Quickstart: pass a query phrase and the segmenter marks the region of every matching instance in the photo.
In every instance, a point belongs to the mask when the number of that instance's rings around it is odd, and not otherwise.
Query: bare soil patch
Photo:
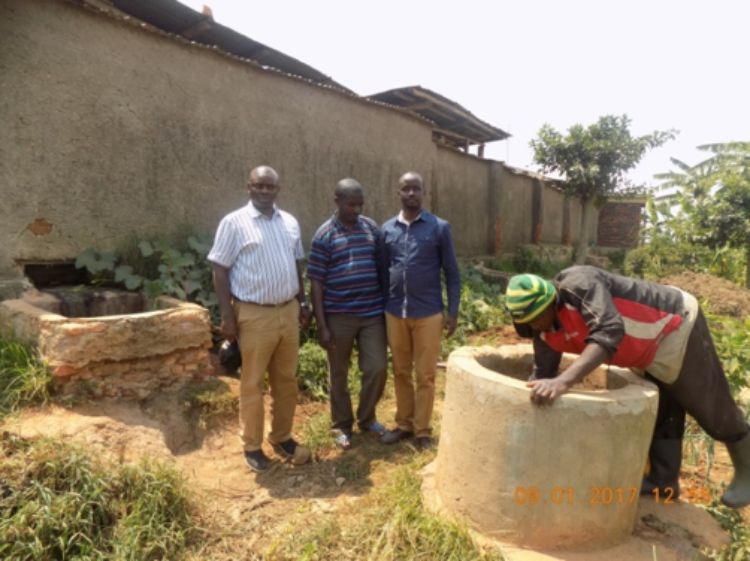
[[[673,275],[660,279],[661,283],[675,286],[692,294],[697,298],[706,302],[706,308],[710,313],[735,317],[742,319],[750,316],[750,290],[739,286],[728,280],[705,273],[684,272],[678,275]]]
[[[264,552],[275,539],[289,532],[300,532],[322,515],[351,516],[360,500],[388,479],[393,471],[419,453],[409,443],[383,447],[373,435],[354,434],[354,447],[345,453],[333,448],[323,448],[312,463],[298,467],[277,463],[265,474],[257,475],[249,471],[242,456],[235,415],[220,417],[202,426],[197,412],[186,407],[183,393],[164,393],[145,401],[96,401],[69,408],[54,406],[26,411],[5,421],[0,428],[27,437],[50,437],[75,442],[115,462],[135,462],[145,457],[153,457],[174,463],[184,474],[198,498],[203,526],[209,529],[211,538],[191,560],[266,559]],[[693,560],[701,547],[718,547],[727,542],[727,536],[710,516],[687,500],[674,505],[657,505],[652,499],[641,500],[636,529],[632,539],[615,549],[597,553],[559,553],[522,551],[506,551],[507,559],[576,561],[651,559],[652,546],[656,545],[659,560]],[[328,403],[302,402],[298,406],[295,427],[299,434],[303,426],[318,415],[327,415]],[[379,419],[390,426],[395,408],[391,383],[379,408]],[[727,456],[721,452],[711,477],[726,483],[731,475]],[[445,375],[440,373],[435,411],[435,429],[439,431]],[[496,330],[496,344],[519,342],[511,326]],[[683,485],[699,484],[704,474],[700,467],[684,470]],[[221,377],[227,391],[237,396],[238,381]]]

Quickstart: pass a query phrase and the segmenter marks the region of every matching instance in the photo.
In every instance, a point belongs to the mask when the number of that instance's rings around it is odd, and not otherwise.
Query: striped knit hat
[[[556,298],[556,289],[551,282],[532,274],[514,275],[510,280],[506,292],[505,304],[514,322],[519,323],[528,323],[540,315]]]

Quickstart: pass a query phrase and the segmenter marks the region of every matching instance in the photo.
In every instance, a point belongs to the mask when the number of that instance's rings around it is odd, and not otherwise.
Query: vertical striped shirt
[[[380,264],[381,235],[376,223],[369,218],[360,216],[354,226],[350,228],[341,223],[335,215],[319,227],[312,241],[307,270],[308,278],[323,283],[323,304],[325,313],[342,313],[365,317],[372,317],[382,314],[384,310],[384,294],[381,283]]]
[[[233,297],[239,300],[261,304],[278,304],[291,300],[299,291],[296,261],[304,258],[299,224],[292,215],[275,207],[272,217],[265,216],[251,203],[225,216],[219,224],[213,246],[207,257],[209,261],[229,269],[229,285]]]

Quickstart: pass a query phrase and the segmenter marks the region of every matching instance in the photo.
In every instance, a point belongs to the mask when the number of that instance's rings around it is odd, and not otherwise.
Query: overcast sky
[[[703,157],[695,147],[701,144],[750,139],[750,0],[679,1],[667,0],[505,0],[499,1],[395,0],[362,1],[322,0],[308,1],[181,0],[198,11],[204,3],[211,7],[215,20],[310,65],[358,93],[367,95],[394,88],[420,84],[457,102],[482,119],[513,134],[510,139],[489,144],[485,156],[534,170],[529,142],[545,122],[563,131],[575,123],[590,124],[603,114],[627,114],[632,118],[631,132],[638,135],[673,128],[680,131],[677,139],[650,153],[630,176],[636,182],[654,184],[653,174],[670,170],[670,155],[693,165]]]

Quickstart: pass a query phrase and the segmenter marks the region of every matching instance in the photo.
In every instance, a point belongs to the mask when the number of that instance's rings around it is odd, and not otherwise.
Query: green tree
[[[536,139],[530,143],[534,151],[534,161],[539,164],[544,172],[561,174],[564,178],[566,195],[580,198],[583,209],[581,216],[581,233],[576,250],[576,263],[583,263],[586,257],[595,205],[603,202],[606,197],[626,186],[625,174],[639,162],[648,150],[660,146],[675,136],[675,131],[656,131],[648,135],[633,137],[629,131],[630,119],[625,115],[619,116],[608,115],[599,118],[597,122],[587,127],[577,124],[569,128],[567,135],[563,135],[547,124],[541,128]]]
[[[690,168],[678,160],[671,160],[680,170],[655,176],[665,181],[664,186],[678,187],[679,191],[678,199],[689,226],[689,241],[713,248],[732,248],[744,250],[745,256],[745,286],[750,288],[750,142],[731,142],[698,146],[702,150],[711,152],[711,157]]]

